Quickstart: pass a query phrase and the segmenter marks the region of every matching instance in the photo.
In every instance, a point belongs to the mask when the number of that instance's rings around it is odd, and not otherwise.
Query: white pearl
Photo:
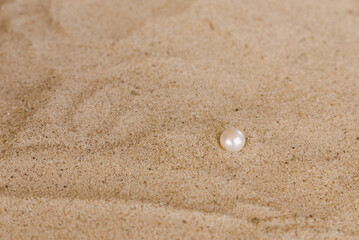
[[[235,152],[239,151],[244,147],[245,143],[245,137],[243,133],[239,130],[235,128],[232,128],[225,130],[222,134],[220,138],[220,143],[224,149],[229,150],[227,151]]]

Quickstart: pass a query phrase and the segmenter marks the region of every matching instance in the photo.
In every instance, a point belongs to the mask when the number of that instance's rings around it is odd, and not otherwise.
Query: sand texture
[[[359,0],[121,0],[0,0],[0,239],[359,239]],[[227,127],[237,127],[246,134],[246,145],[240,153],[228,153],[219,146],[218,137]]]

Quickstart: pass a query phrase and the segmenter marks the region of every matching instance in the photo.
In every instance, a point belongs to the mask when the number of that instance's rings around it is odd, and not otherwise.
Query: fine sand
[[[0,239],[359,239],[359,0],[354,0],[150,0],[0,0]],[[237,127],[246,134],[246,147],[239,153],[228,153],[219,146],[218,137],[227,127]]]

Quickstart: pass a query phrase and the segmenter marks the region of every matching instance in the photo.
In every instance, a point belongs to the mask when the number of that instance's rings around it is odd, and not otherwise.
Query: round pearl
[[[235,128],[232,128],[225,130],[222,134],[220,138],[220,143],[224,149],[229,150],[227,151],[235,152],[239,151],[244,147],[245,143],[245,137],[243,133],[239,130]]]

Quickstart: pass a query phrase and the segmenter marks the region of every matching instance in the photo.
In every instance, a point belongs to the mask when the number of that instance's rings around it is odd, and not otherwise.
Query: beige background
[[[0,239],[9,239],[236,239],[359,239],[359,0],[199,0],[195,1],[171,0],[134,1],[116,0],[0,0]],[[218,138],[226,127],[237,127],[245,133],[248,141],[240,153],[229,153],[219,147]]]

